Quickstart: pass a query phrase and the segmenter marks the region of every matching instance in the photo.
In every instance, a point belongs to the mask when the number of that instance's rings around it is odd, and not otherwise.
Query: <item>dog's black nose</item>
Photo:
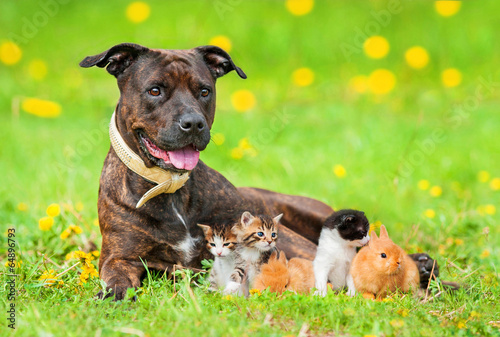
[[[201,132],[207,127],[205,119],[201,115],[190,113],[192,114],[185,114],[180,118],[179,125],[182,131],[187,132]]]

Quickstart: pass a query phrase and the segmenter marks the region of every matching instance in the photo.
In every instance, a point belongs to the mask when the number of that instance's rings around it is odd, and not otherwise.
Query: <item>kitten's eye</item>
[[[214,243],[210,243],[211,246],[214,247],[217,245]]]
[[[200,93],[202,97],[206,97],[210,94],[210,90],[205,88],[203,89],[202,89]]]
[[[263,232],[259,232],[256,234],[260,237],[263,237],[264,235],[264,233]]]
[[[384,258],[386,258],[387,257],[385,253],[381,253],[381,257]]]
[[[271,237],[272,235],[272,238],[274,238],[276,237],[276,233],[272,233]]]
[[[225,247],[229,246],[230,243],[224,243],[223,246]]]
[[[159,88],[158,87],[154,87],[152,88],[148,91],[148,93],[149,95],[154,96],[159,96],[161,92]]]

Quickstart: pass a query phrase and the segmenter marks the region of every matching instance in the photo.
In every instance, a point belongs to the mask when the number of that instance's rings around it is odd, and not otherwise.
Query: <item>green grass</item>
[[[148,1],[153,10],[148,21],[134,25],[125,18],[126,3],[115,1],[65,4],[25,43],[20,44],[24,56],[15,66],[0,65],[0,176],[0,208],[1,232],[16,228],[16,252],[22,266],[17,269],[16,332],[7,328],[5,309],[0,326],[0,335],[33,336],[175,336],[275,336],[298,335],[303,326],[308,335],[397,336],[499,335],[499,290],[500,192],[490,187],[492,179],[500,176],[500,153],[498,143],[500,90],[499,53],[493,13],[500,11],[500,5],[492,0],[479,4],[464,3],[458,14],[447,19],[437,15],[431,2],[403,2],[401,11],[378,33],[388,39],[391,49],[386,59],[368,59],[361,51],[346,59],[339,47],[344,43],[356,45],[357,31],[374,20],[372,12],[387,9],[387,2],[316,2],[313,12],[300,18],[288,13],[282,1],[217,1],[233,8],[220,17],[212,1]],[[237,186],[253,186],[317,198],[337,208],[352,207],[365,211],[371,222],[380,221],[387,226],[392,238],[409,252],[424,251],[439,261],[442,280],[460,282],[462,290],[424,303],[410,296],[395,296],[392,301],[379,303],[332,294],[323,299],[310,296],[262,294],[243,298],[230,298],[208,293],[200,276],[176,277],[176,284],[161,277],[149,278],[137,292],[138,301],[116,303],[92,299],[102,285],[96,279],[79,286],[79,265],[59,277],[64,283],[61,287],[44,287],[39,279],[46,269],[62,274],[76,262],[64,260],[68,252],[100,246],[99,228],[94,225],[100,169],[109,147],[106,126],[119,95],[114,78],[101,69],[82,70],[76,65],[84,57],[102,52],[116,43],[133,42],[156,48],[188,48],[206,44],[215,35],[225,35],[232,41],[232,58],[249,76],[245,82],[232,73],[218,81],[218,109],[212,134],[223,133],[226,141],[219,146],[212,142],[200,158],[226,176]],[[10,2],[0,3],[0,40],[8,39],[10,33],[21,34],[26,20],[31,21],[42,10],[38,1]],[[393,91],[381,97],[353,92],[348,81],[356,75],[368,75],[379,67],[392,71],[398,80]],[[19,110],[19,104],[26,96],[51,100],[62,105],[62,114],[56,119],[39,118]],[[403,58],[407,48],[421,44],[431,56],[428,66],[421,70],[410,69]],[[238,114],[231,104],[231,94],[238,89],[250,90],[258,100],[254,109]],[[67,204],[49,231],[40,231],[37,223],[50,203]],[[452,67],[461,70],[464,81],[456,88],[444,88],[440,81],[440,71]],[[306,66],[315,72],[314,84],[297,88],[290,79],[293,70]],[[258,155],[235,160],[230,152],[246,136]],[[45,61],[49,72],[42,81],[33,80],[27,68],[34,58]],[[416,186],[423,178],[442,188],[442,195],[434,197]],[[82,226],[83,233],[63,240],[58,235],[71,224]],[[340,163],[347,171],[345,178],[336,177],[331,168]],[[7,261],[7,236],[0,246],[2,265]],[[469,115],[457,121],[456,106],[465,107]],[[492,83],[478,100],[476,94],[484,81]],[[478,181],[478,173],[485,170],[491,175],[487,182]],[[2,286],[8,280],[6,267],[0,276]],[[277,115],[284,120],[275,128],[270,128]],[[435,210],[435,218],[422,216],[427,209]],[[28,205],[26,212],[18,209],[19,202]],[[2,295],[3,309],[11,303]],[[443,133],[438,140],[432,137],[435,132]]]

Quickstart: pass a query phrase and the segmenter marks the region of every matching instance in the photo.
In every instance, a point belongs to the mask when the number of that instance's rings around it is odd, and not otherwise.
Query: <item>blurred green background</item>
[[[243,81],[233,72],[218,80],[217,110],[211,143],[200,159],[226,176],[235,186],[251,186],[317,198],[336,208],[357,208],[363,210],[375,226],[385,223],[395,241],[412,252],[423,250],[442,261],[451,261],[465,270],[479,269],[498,277],[495,265],[500,263],[499,250],[500,153],[499,149],[500,49],[498,37],[500,2],[492,0],[479,2],[383,1],[322,1],[300,0],[278,1],[149,1],[137,3],[122,1],[1,1],[0,5],[0,176],[0,217],[3,228],[15,227],[25,260],[35,262],[41,250],[55,259],[91,241],[100,246],[96,207],[99,175],[109,144],[106,127],[119,95],[115,79],[101,68],[81,69],[77,65],[85,56],[97,54],[121,42],[134,42],[151,48],[184,49],[215,43],[228,50],[235,63],[249,76]],[[51,203],[57,203],[63,211],[44,232],[38,225]],[[60,235],[72,223],[84,230],[63,240]],[[451,280],[458,274],[442,270]]]

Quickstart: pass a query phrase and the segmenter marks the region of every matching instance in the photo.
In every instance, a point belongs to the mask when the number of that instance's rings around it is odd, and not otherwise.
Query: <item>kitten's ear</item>
[[[241,219],[241,224],[245,227],[246,227],[251,224],[254,218],[254,217],[250,212],[246,211],[242,214]]]
[[[201,224],[197,224],[203,231],[206,236],[207,234],[211,229],[211,227],[207,225]]]
[[[283,215],[283,213],[282,213],[277,216],[273,218],[273,220],[277,225],[281,219]]]
[[[389,239],[388,233],[385,226],[383,225],[381,225],[380,230],[380,238],[385,238]]]

